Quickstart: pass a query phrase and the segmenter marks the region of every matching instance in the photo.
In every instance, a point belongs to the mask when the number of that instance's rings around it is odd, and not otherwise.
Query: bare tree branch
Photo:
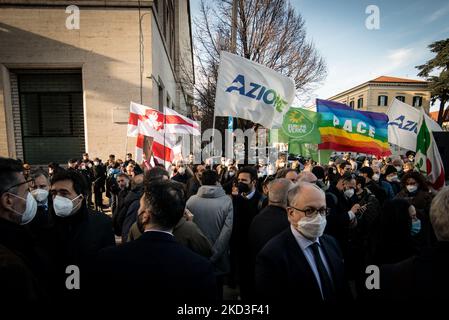
[[[312,42],[307,40],[305,22],[302,17],[287,0],[238,0],[237,37],[236,54],[260,63],[281,73],[292,78],[295,83],[297,95],[307,95],[314,86],[325,78],[327,73],[325,63],[316,50]],[[200,16],[194,19],[194,38],[195,48],[194,52],[196,77],[195,90],[197,116],[202,118],[203,128],[211,127],[213,112],[220,50],[230,51],[231,18],[232,12],[232,0],[202,0],[200,7]]]

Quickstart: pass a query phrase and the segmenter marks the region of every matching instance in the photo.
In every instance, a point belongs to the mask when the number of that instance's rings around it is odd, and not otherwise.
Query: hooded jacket
[[[229,273],[229,256],[228,254],[233,222],[233,206],[231,198],[225,194],[225,192],[221,186],[215,186],[205,185],[200,187],[196,195],[192,196],[187,202],[186,208],[191,211],[194,216],[193,220],[198,226],[212,244],[213,254],[210,260],[214,265],[217,273]]]

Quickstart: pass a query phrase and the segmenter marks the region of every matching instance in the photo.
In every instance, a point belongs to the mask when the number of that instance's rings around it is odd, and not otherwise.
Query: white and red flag
[[[128,131],[127,135],[130,137],[137,137],[136,148],[136,161],[142,162],[144,153],[148,162],[152,156],[158,163],[172,162],[176,154],[175,142],[176,134],[187,134],[200,135],[201,131],[198,123],[182,115],[171,109],[165,107],[165,120],[163,113],[157,110],[137,103],[131,102],[130,107],[130,112],[128,124]]]
[[[128,124],[128,136],[133,137],[137,137],[136,146],[136,160],[139,164],[143,159],[143,154],[145,154],[147,160],[150,160],[151,156],[160,163],[170,162],[174,159],[173,150],[173,136],[164,134],[164,115],[157,110],[146,106],[131,102],[130,107],[130,114]]]
[[[157,110],[137,103],[131,102],[130,107],[130,112],[128,124],[128,131],[127,136],[132,137],[138,137],[139,131],[141,126],[145,123],[147,124],[156,131],[163,133],[164,121],[163,114]]]
[[[201,135],[201,131],[199,123],[193,120],[188,118],[185,116],[178,113],[174,110],[166,107],[164,107],[165,119],[165,127],[166,133],[172,133],[183,134],[181,133],[196,135]]]

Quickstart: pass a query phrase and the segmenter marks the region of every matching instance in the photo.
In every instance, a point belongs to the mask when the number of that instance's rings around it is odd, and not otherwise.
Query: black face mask
[[[250,190],[250,186],[248,184],[241,182],[239,182],[237,187],[238,187],[239,194],[240,193],[248,193]]]

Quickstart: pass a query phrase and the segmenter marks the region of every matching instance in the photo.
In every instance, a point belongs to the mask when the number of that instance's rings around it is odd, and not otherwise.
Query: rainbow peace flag
[[[378,156],[386,156],[391,154],[390,148],[388,142],[388,115],[381,113],[354,110],[343,104],[332,101],[316,99],[317,111],[321,116],[321,120],[319,129],[322,143],[319,145],[319,149],[328,149],[338,151],[349,151],[375,155]]]

